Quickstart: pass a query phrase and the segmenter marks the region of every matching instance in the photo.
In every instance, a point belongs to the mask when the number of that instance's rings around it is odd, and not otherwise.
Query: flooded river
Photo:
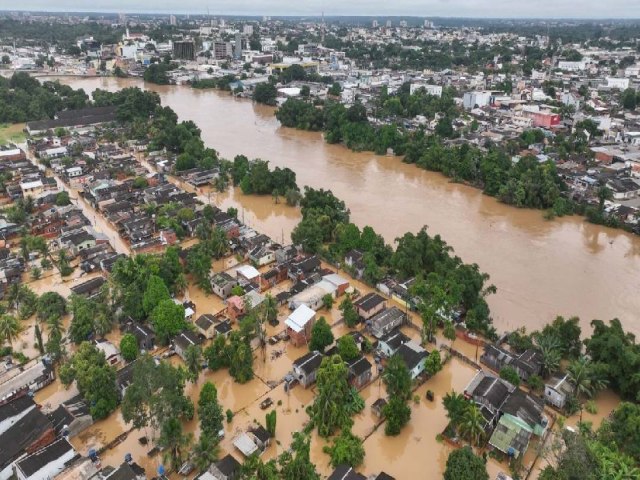
[[[268,160],[275,166],[286,166],[296,171],[300,185],[329,188],[349,206],[354,222],[361,226],[371,225],[390,242],[406,231],[415,231],[428,224],[431,234],[440,234],[466,262],[476,262],[498,288],[498,293],[489,300],[497,330],[510,329],[524,325],[530,330],[538,328],[558,315],[579,315],[586,325],[591,319],[619,317],[627,329],[640,334],[640,297],[637,293],[640,281],[640,238],[618,231],[588,224],[576,216],[547,222],[539,211],[517,209],[502,204],[473,188],[452,183],[440,174],[422,171],[395,158],[352,152],[341,146],[325,144],[320,133],[303,132],[281,127],[273,115],[273,108],[234,98],[223,92],[194,90],[187,87],[147,85],[143,87],[159,92],[163,103],[173,108],[182,120],[192,119],[201,128],[205,142],[229,159],[239,153]],[[287,238],[298,218],[295,211],[273,203],[271,197],[257,198],[230,193],[220,195],[219,201],[225,206],[240,205],[251,225],[280,240],[282,234]],[[65,78],[64,83],[90,92],[97,88],[115,90],[128,86],[144,86],[139,80],[108,78]]]

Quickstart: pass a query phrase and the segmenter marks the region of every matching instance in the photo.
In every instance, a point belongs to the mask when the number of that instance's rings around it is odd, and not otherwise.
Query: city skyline
[[[391,4],[380,1],[367,1],[359,0],[346,3],[328,0],[313,0],[303,4],[282,0],[269,1],[225,0],[210,2],[203,0],[139,0],[135,2],[124,0],[99,0],[87,6],[71,0],[57,0],[54,5],[50,0],[27,0],[20,4],[19,10],[26,11],[61,12],[192,14],[201,14],[205,13],[231,15],[275,15],[279,16],[318,15],[323,12],[328,16],[408,16],[482,18],[500,18],[603,19],[640,18],[640,2],[631,6],[627,0],[614,0],[604,3],[593,0],[581,1],[580,10],[576,11],[575,2],[544,0],[535,3],[516,0],[429,0],[425,2],[418,2],[414,0],[399,0]],[[12,10],[13,5],[5,4],[3,0],[0,3],[0,10]]]

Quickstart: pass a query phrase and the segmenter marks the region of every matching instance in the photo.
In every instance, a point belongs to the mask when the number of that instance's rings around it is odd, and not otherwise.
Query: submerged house
[[[406,322],[406,314],[396,307],[395,306],[388,309],[383,310],[371,318],[366,322],[368,330],[375,338],[380,339],[386,335],[389,332],[402,325]]]
[[[567,399],[574,393],[574,386],[571,382],[568,374],[561,374],[559,375],[554,375],[545,385],[544,396],[546,401],[557,408],[561,409],[565,406]]]
[[[386,308],[386,299],[376,292],[371,292],[358,299],[354,304],[355,309],[360,317],[365,320],[369,319]]]
[[[542,356],[537,350],[529,349],[520,354],[513,353],[496,345],[490,344],[486,345],[483,353],[480,358],[481,363],[486,365],[498,372],[506,366],[513,368],[518,374],[521,379],[525,382],[531,375],[539,375],[542,369]]]
[[[410,373],[413,381],[425,370],[425,360],[428,356],[428,352],[418,344],[412,341],[409,341],[399,347],[396,353],[402,358]]]
[[[303,387],[307,388],[315,382],[318,369],[320,366],[323,358],[324,358],[322,354],[316,351],[312,351],[304,355],[293,362],[293,375]]]
[[[198,346],[202,344],[202,339],[197,335],[189,330],[184,330],[173,338],[173,344],[176,352],[182,359],[186,361],[186,356],[185,358],[186,350],[191,346]]]
[[[473,400],[479,407],[486,421],[485,430],[491,433],[489,444],[494,448],[513,458],[517,458],[526,452],[532,435],[541,436],[545,433],[548,421],[544,414],[544,401],[518,389],[511,384],[490,373],[479,371],[466,388],[464,393],[466,397]]]
[[[287,318],[285,321],[286,330],[292,344],[296,346],[301,346],[306,344],[310,338],[312,329],[316,318],[316,312],[310,308],[303,304],[295,309]]]
[[[394,355],[402,345],[410,341],[410,338],[399,329],[394,329],[380,338],[378,342],[377,351],[383,356],[388,358]]]

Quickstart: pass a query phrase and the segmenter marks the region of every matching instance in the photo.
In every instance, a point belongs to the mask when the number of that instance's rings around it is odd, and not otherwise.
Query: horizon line
[[[118,11],[97,9],[93,10],[54,10],[24,9],[20,10],[0,8],[0,14],[15,13],[70,14],[109,14],[113,15],[126,14],[155,15],[170,15],[185,16],[189,15],[215,17],[262,17],[266,16],[280,18],[320,18],[324,15],[324,18],[367,18],[386,17],[432,19],[488,20],[510,20],[551,21],[622,21],[631,22],[640,21],[640,17],[571,17],[563,16],[559,17],[511,16],[500,17],[496,16],[458,16],[436,15],[429,16],[416,14],[333,14],[322,13],[306,14],[292,14],[246,13],[207,13],[199,11],[174,11],[160,10],[156,11],[142,10],[122,10]]]

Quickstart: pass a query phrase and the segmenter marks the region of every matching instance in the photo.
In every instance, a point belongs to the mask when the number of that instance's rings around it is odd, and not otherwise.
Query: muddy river
[[[257,105],[247,100],[235,99],[224,92],[195,90],[182,86],[156,86],[132,79],[100,78],[64,78],[65,83],[90,92],[97,88],[113,90],[129,86],[143,86],[160,94],[163,103],[173,108],[183,120],[192,119],[201,129],[206,143],[228,159],[239,153],[268,160],[275,166],[288,166],[297,173],[299,185],[329,188],[347,203],[354,221],[360,226],[371,225],[391,242],[406,231],[416,231],[426,224],[432,234],[440,234],[466,262],[475,262],[489,274],[499,292],[489,300],[495,324],[500,331],[524,325],[530,330],[541,326],[559,314],[580,316],[586,326],[592,318],[610,319],[618,316],[627,329],[640,334],[640,297],[637,293],[640,281],[640,238],[615,230],[588,224],[576,216],[546,222],[539,211],[517,209],[502,204],[470,187],[452,183],[440,174],[420,170],[393,157],[377,156],[370,153],[354,153],[341,146],[325,144],[320,133],[304,132],[281,127],[273,114],[273,108]],[[295,210],[273,203],[272,197],[256,198],[231,192],[217,195],[213,200],[227,206],[235,205],[241,208],[248,223],[278,239],[287,237],[299,218]]]

